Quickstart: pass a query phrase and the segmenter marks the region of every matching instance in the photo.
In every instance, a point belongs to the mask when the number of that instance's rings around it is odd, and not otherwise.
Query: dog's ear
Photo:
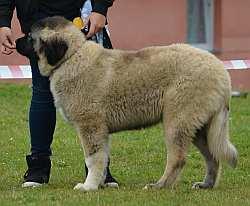
[[[63,40],[56,38],[47,42],[43,42],[42,45],[43,43],[44,52],[47,59],[48,63],[49,64],[53,66],[54,66],[63,58],[65,54],[68,49],[68,47],[67,43]]]

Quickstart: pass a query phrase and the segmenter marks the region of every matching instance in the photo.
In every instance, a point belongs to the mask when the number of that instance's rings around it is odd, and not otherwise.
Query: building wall
[[[111,34],[112,40],[115,48],[132,49],[136,49],[141,48],[146,46],[157,45],[166,45],[171,43],[180,42],[185,42],[186,36],[186,4],[184,0],[180,1],[166,0],[141,0],[137,1],[133,0],[125,0],[127,1],[116,0],[114,4],[109,13],[109,23]]]
[[[186,42],[187,28],[186,0],[179,1],[167,0],[158,0],[156,5],[154,0],[142,0],[138,1],[130,0],[124,1],[116,1],[109,13],[109,19],[111,34],[114,45],[117,48],[130,49],[136,49],[152,45],[165,45],[177,42]],[[232,0],[214,0],[215,5],[214,32],[214,53],[221,59],[250,59],[250,26],[247,27],[250,16],[249,7],[250,9],[250,0],[244,0],[238,1]]]
[[[250,14],[249,10],[250,6],[250,0],[242,0],[238,1],[232,0],[215,0],[215,51],[218,56],[223,59],[250,59],[250,28],[249,24]]]

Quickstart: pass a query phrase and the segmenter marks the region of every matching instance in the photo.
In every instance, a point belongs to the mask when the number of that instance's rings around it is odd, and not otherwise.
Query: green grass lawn
[[[26,189],[21,189],[22,176],[26,169],[25,156],[29,151],[28,118],[28,108],[31,90],[29,86],[20,86],[5,84],[0,84],[0,205],[118,205],[183,205],[187,206],[192,205],[250,205],[250,96],[246,99],[238,98],[232,99],[230,123],[231,129],[231,139],[237,148],[239,153],[239,163],[237,169],[233,170],[226,165],[223,165],[220,184],[216,189],[210,190],[192,190],[191,187],[193,182],[202,180],[205,172],[204,162],[201,156],[193,146],[188,156],[188,160],[181,177],[174,189],[148,190],[149,191],[142,190],[145,184],[155,182],[162,174],[164,169],[166,154],[161,126],[159,125],[146,129],[135,131],[127,131],[112,135],[111,168],[113,175],[120,181],[120,190],[107,188],[94,192],[85,193],[73,190],[74,185],[79,182],[83,181],[83,156],[79,142],[75,132],[73,128],[62,121],[59,115],[53,145],[53,155],[52,159],[53,163],[50,183],[42,188]]]

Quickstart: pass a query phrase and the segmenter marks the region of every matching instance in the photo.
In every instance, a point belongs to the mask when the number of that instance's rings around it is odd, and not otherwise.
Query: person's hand
[[[106,17],[104,15],[94,12],[92,12],[89,17],[87,22],[86,23],[87,25],[90,24],[90,26],[88,34],[85,36],[88,38],[92,37],[95,34],[103,29],[105,25],[106,21]]]
[[[12,33],[11,29],[8,27],[1,27],[0,30],[0,47],[1,51],[3,54],[10,55],[12,53],[16,46],[15,43]]]

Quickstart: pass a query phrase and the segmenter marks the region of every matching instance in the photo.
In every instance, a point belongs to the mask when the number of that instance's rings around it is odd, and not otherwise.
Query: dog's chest
[[[63,104],[62,98],[60,92],[61,91],[57,91],[54,83],[51,81],[50,87],[54,100],[54,104],[56,108],[59,112],[65,121],[70,122],[70,119],[68,115],[67,114],[66,109]]]

